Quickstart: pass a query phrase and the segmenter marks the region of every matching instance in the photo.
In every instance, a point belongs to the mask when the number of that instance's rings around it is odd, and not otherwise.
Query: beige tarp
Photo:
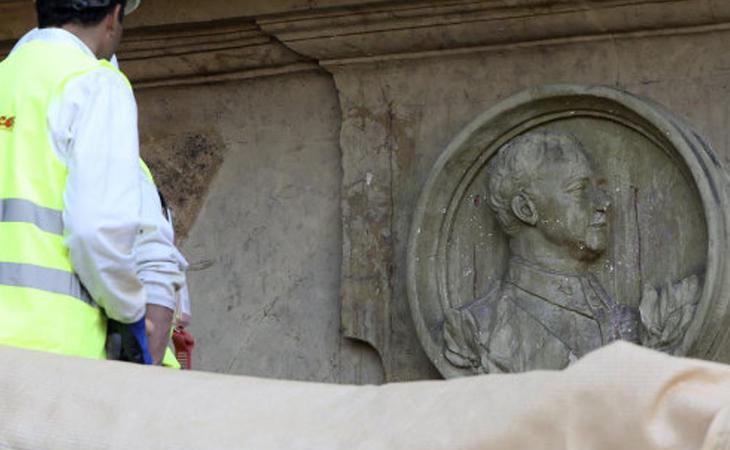
[[[360,387],[279,381],[170,370],[110,362],[99,362],[0,348],[0,449],[306,449],[484,449],[575,450],[730,449],[730,366],[670,357],[626,344],[616,344],[592,354],[565,371],[474,377],[448,381],[422,382]]]

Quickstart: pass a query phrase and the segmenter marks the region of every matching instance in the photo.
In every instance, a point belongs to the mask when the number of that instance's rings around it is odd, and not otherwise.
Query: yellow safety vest
[[[104,314],[88,295],[74,272],[67,247],[64,243],[63,198],[68,169],[53,150],[47,124],[49,105],[61,96],[67,83],[79,76],[100,68],[121,73],[109,63],[90,56],[72,45],[34,41],[23,46],[0,64],[0,118],[5,117],[0,126],[0,344],[100,359],[105,358],[106,322]]]

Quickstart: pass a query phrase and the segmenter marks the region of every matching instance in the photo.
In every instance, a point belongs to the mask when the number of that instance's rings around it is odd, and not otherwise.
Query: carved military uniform
[[[453,365],[470,368],[477,372],[518,372],[540,369],[561,369],[592,350],[619,339],[635,342],[639,342],[640,317],[637,308],[615,303],[592,274],[564,274],[546,271],[517,258],[513,258],[505,277],[488,295],[448,315],[444,328],[445,356]]]

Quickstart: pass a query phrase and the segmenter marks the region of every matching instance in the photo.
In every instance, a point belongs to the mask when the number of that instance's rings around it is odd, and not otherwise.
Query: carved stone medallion
[[[727,252],[730,208],[727,175],[714,153],[694,131],[652,102],[609,87],[556,85],[537,87],[511,97],[478,117],[453,140],[435,165],[425,185],[415,213],[408,250],[408,292],[412,315],[425,351],[444,376],[563,368],[596,348],[620,338],[670,353],[729,362],[727,331],[730,327]]]

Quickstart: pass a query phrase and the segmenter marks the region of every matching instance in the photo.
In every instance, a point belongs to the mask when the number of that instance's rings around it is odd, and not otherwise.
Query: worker
[[[140,0],[36,0],[38,28],[25,36],[0,66],[0,119],[0,174],[0,294],[0,344],[93,358],[105,358],[107,321],[122,324],[129,351],[146,363],[154,362],[148,346],[147,329],[154,329],[157,318],[152,313],[146,326],[147,293],[139,274],[137,249],[138,238],[156,225],[144,222],[135,100],[128,79],[107,60],[115,53],[122,36],[123,18],[137,7]]]

